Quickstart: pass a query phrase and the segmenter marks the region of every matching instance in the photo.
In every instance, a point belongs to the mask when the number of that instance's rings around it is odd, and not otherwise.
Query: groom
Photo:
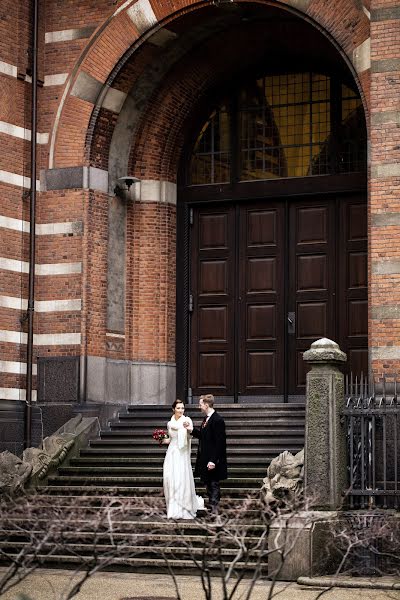
[[[205,416],[200,428],[195,428],[191,429],[188,424],[184,424],[195,438],[199,438],[199,444],[194,475],[200,478],[206,487],[212,514],[218,515],[218,507],[220,499],[220,481],[227,478],[226,442],[225,423],[223,419],[214,409],[214,397],[211,393],[199,397],[199,408]]]

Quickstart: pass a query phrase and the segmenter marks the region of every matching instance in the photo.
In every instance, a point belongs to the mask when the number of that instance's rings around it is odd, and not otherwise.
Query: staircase
[[[125,568],[155,571],[165,570],[166,558],[171,568],[184,568],[186,572],[196,568],[195,561],[206,556],[208,565],[217,569],[221,562],[228,564],[238,555],[237,532],[244,530],[249,553],[236,563],[251,569],[252,553],[265,528],[262,522],[262,508],[258,499],[260,487],[270,461],[282,451],[298,452],[304,446],[304,404],[271,404],[267,405],[218,405],[218,412],[224,417],[226,425],[229,479],[221,483],[221,519],[229,519],[232,535],[226,533],[222,546],[216,548],[216,537],[221,544],[221,537],[214,535],[218,528],[216,522],[209,518],[175,523],[164,519],[165,507],[162,488],[162,468],[166,447],[157,445],[152,439],[154,428],[165,427],[171,415],[170,407],[140,405],[128,407],[94,440],[54,476],[28,502],[20,501],[8,515],[6,531],[0,533],[0,550],[14,555],[24,549],[27,553],[36,552],[38,559],[47,565],[89,564],[95,554],[105,568]],[[187,407],[186,413],[195,423],[200,423],[201,415],[197,408]],[[204,487],[196,481],[196,493],[205,497]],[[194,462],[198,440],[193,440],[191,457]],[[63,526],[54,526],[54,531],[49,533],[51,525],[60,521]]]

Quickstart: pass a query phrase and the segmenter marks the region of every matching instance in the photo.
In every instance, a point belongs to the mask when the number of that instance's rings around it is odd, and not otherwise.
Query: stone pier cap
[[[327,338],[322,338],[312,343],[310,349],[303,353],[303,360],[309,363],[326,363],[324,362],[342,363],[346,362],[347,358],[346,354],[340,350],[339,345],[335,342]]]

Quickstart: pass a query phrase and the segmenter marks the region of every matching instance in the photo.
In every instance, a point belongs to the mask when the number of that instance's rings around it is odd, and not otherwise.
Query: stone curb
[[[362,578],[352,578],[346,579],[326,577],[308,577],[302,576],[297,579],[297,584],[313,587],[355,588],[373,589],[380,590],[400,590],[400,581],[381,581]]]

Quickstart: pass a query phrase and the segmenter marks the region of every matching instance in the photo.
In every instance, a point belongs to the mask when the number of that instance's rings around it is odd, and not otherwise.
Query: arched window
[[[362,104],[358,93],[335,78],[320,74],[304,72],[273,75],[266,76],[250,83],[240,89],[229,104],[225,103],[213,111],[201,130],[194,145],[191,161],[189,184],[195,185],[292,177],[301,177],[366,171],[366,131]]]

